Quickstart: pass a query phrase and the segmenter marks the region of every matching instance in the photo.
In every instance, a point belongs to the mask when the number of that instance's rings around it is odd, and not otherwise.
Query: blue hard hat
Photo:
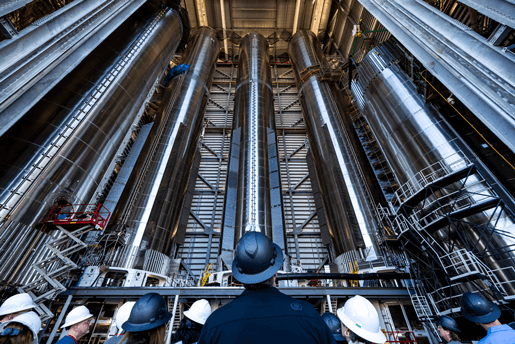
[[[264,281],[272,277],[281,268],[283,261],[283,255],[282,251],[278,245],[272,243],[269,238],[260,232],[253,231],[249,231],[238,242],[235,249],[235,257],[232,264],[232,274],[238,281],[244,284],[256,284]]]
[[[482,295],[474,293],[468,292],[462,295],[461,302],[461,311],[463,315],[466,319],[476,323],[489,323],[494,321],[500,317],[501,312],[498,306],[492,302],[486,299]]]
[[[460,331],[458,328],[456,321],[452,318],[448,316],[444,315],[445,316],[440,316],[440,317],[437,322],[437,324],[446,329],[459,333]]]
[[[336,341],[343,341],[347,339],[342,335],[342,333],[341,323],[338,317],[332,313],[328,312],[327,312],[323,314],[322,313],[322,318],[327,325],[334,337]]]
[[[148,293],[140,298],[133,307],[128,320],[122,324],[122,329],[129,332],[140,332],[150,330],[158,327],[164,324],[170,320],[172,315],[169,311],[168,313],[166,303],[163,297],[156,293]]]

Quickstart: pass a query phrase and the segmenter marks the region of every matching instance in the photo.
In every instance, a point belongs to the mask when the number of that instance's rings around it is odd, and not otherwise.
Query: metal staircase
[[[335,314],[336,314],[337,306],[338,301],[337,298],[334,298],[329,295],[327,295],[327,299],[324,303],[323,310],[324,313],[329,312]]]
[[[95,225],[88,224],[70,232],[60,226],[56,226],[60,233],[57,238],[50,241],[45,244],[45,248],[51,252],[51,255],[40,261],[32,264],[32,268],[38,272],[40,277],[30,283],[18,288],[20,293],[27,293],[31,296],[38,307],[36,309],[45,320],[53,317],[53,313],[43,304],[46,300],[52,300],[59,294],[65,291],[66,287],[61,283],[69,271],[78,267],[70,258],[70,256],[88,246],[79,238],[83,235],[95,229]]]

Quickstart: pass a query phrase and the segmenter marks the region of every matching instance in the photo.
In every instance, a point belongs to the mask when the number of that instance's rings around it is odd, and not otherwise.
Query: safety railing
[[[395,196],[393,200],[396,205],[400,205],[405,201],[430,184],[454,172],[464,169],[471,165],[470,160],[464,156],[464,152],[458,151],[445,158],[423,169],[417,173],[395,191]]]
[[[442,257],[443,267],[446,272],[450,277],[451,282],[471,276],[476,276],[482,279],[487,279],[490,285],[495,285],[499,291],[504,296],[508,296],[503,284],[515,282],[515,281],[512,281],[501,283],[495,272],[497,271],[504,270],[511,268],[511,270],[515,271],[512,267],[494,270],[492,270],[485,264],[474,254],[464,249],[461,249],[450,253]]]

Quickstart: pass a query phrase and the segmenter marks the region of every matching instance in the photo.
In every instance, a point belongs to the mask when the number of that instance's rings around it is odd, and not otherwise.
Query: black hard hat
[[[279,246],[271,242],[268,237],[260,232],[252,231],[248,231],[238,242],[235,249],[235,257],[232,264],[232,275],[240,282],[246,284],[256,284],[264,281],[272,277],[280,268],[283,262],[283,254]]]
[[[501,312],[498,306],[492,302],[486,299],[482,295],[474,293],[468,292],[462,295],[461,302],[461,311],[464,317],[469,320],[476,323],[489,323],[494,321],[500,317]]]
[[[167,311],[167,306],[163,297],[156,293],[148,293],[143,296],[137,301],[132,309],[128,320],[122,324],[122,329],[129,332],[140,332],[150,330],[158,327],[166,323],[172,317],[171,313]]]
[[[322,313],[322,317],[325,322],[333,335],[336,341],[343,341],[347,339],[342,335],[342,333],[341,323],[338,317],[332,313],[328,312],[327,312],[323,314]]]
[[[459,333],[460,331],[458,328],[456,321],[452,318],[448,316],[444,315],[445,316],[440,316],[440,317],[437,322],[437,324],[446,329]]]

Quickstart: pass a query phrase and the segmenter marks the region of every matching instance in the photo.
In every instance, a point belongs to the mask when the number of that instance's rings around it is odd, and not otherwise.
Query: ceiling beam
[[[323,7],[325,2],[324,0],[314,0],[316,1],[314,10],[313,11],[310,30],[317,35],[318,35],[319,30],[321,21]]]
[[[296,33],[298,27],[298,23],[300,11],[301,4],[302,0],[296,0],[296,5],[294,19],[293,27],[292,31],[292,35]]]
[[[204,0],[195,0],[197,10],[197,14],[199,26],[208,26],[208,22],[207,17],[205,2]]]
[[[229,54],[227,41],[226,30],[226,26],[225,7],[225,0],[220,0],[221,11],[222,17],[222,24],[223,34],[224,50],[227,57],[228,57]]]
[[[316,2],[312,15],[310,30],[316,34],[314,35],[318,35],[320,31],[326,30],[329,20],[330,13],[332,2],[332,0],[315,0]]]

